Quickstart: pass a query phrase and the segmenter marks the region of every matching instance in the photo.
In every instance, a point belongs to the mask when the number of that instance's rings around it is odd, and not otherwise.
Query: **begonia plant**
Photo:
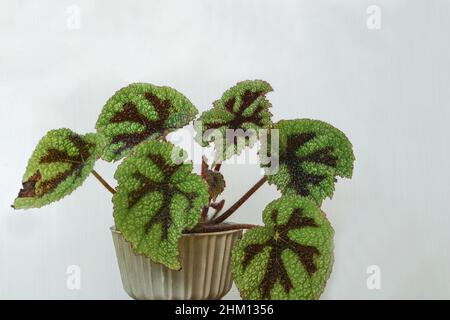
[[[22,182],[22,187],[12,206],[16,209],[39,208],[61,199],[70,194],[83,183],[91,172],[112,194],[115,226],[131,244],[135,252],[176,271],[181,268],[178,245],[182,233],[205,233],[236,229],[248,229],[241,240],[237,241],[232,254],[232,270],[234,279],[243,299],[317,299],[321,295],[333,265],[333,230],[321,206],[323,199],[332,197],[337,176],[351,179],[354,159],[351,143],[341,131],[322,121],[307,119],[283,120],[273,123],[267,94],[273,90],[269,83],[259,80],[246,80],[238,83],[223,94],[208,111],[203,112],[196,120],[198,110],[184,95],[172,88],[143,83],[135,83],[119,90],[107,101],[96,123],[96,132],[82,135],[65,128],[50,131],[40,140],[30,158]],[[220,171],[223,162],[255,144],[259,149],[259,159],[265,174],[254,186],[225,211],[225,200],[219,198],[226,186],[225,179]],[[262,213],[263,226],[227,223],[227,219],[266,182],[275,185],[279,192],[279,198],[269,203]],[[195,140],[203,147],[214,146],[214,160],[203,157],[200,175],[194,172],[192,162],[186,160],[186,152],[166,139],[168,134],[193,122],[196,132]],[[110,162],[120,162],[114,176],[118,186],[112,187],[94,169],[95,162],[100,159]],[[268,168],[275,162],[277,168]]]

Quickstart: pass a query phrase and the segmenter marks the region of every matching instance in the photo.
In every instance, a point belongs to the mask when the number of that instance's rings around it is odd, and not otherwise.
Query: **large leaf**
[[[353,169],[354,156],[351,144],[344,133],[327,123],[318,120],[301,119],[297,120],[282,120],[274,125],[274,129],[278,129],[279,139],[279,149],[269,156],[279,159],[279,170],[274,174],[267,174],[268,182],[276,185],[283,195],[294,194],[313,198],[319,205],[325,197],[332,197],[337,176],[351,178]],[[263,163],[268,164],[267,156],[264,151],[260,156]],[[269,145],[266,150],[272,150]]]
[[[68,129],[58,129],[50,131],[40,140],[33,153],[29,161],[22,182],[23,186],[14,202],[13,207],[17,209],[38,208],[60,199],[69,194],[82,184],[91,171],[96,161],[100,156],[104,145],[101,138],[95,134],[79,135]]]
[[[101,113],[96,125],[97,131],[107,137],[109,141],[108,145],[102,158],[108,161],[116,161],[130,154],[130,150],[135,146],[147,139],[160,137],[164,134],[184,126],[194,119],[198,111],[186,97],[174,89],[169,87],[162,87],[144,83],[134,83],[118,91],[108,100]]]
[[[132,155],[124,160],[115,173],[115,177],[118,182],[117,193],[113,196],[115,225],[117,229],[122,232],[126,240],[131,242],[136,253],[145,255],[155,262],[162,263],[173,270],[181,267],[178,257],[178,241],[184,229],[191,229],[196,225],[199,219],[202,207],[208,203],[208,187],[201,176],[192,173],[192,164],[171,160],[177,158],[181,150],[170,143],[154,140],[149,140],[135,148]]]
[[[258,137],[259,130],[262,128],[268,128],[271,123],[271,114],[269,111],[270,103],[265,96],[268,92],[272,91],[272,87],[267,82],[260,80],[246,81],[240,82],[225,92],[221,98],[213,103],[213,107],[210,111],[203,112],[196,124],[197,135],[196,140],[200,142],[203,146],[207,146],[213,140],[216,151],[216,160],[224,160],[229,158],[235,154],[239,154],[246,146],[252,146]]]
[[[325,216],[315,204],[309,199],[297,196],[285,196],[270,203],[263,212],[264,227],[257,227],[248,231],[237,244],[232,255],[232,267],[234,279],[242,297],[246,299],[317,299],[321,294],[332,270],[333,258],[333,230]]]

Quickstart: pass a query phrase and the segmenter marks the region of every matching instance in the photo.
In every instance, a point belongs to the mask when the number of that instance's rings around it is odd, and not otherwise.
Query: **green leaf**
[[[108,140],[108,145],[102,158],[108,161],[116,161],[130,154],[132,148],[142,142],[151,138],[156,139],[169,132],[175,130],[184,126],[194,119],[198,112],[194,105],[183,95],[174,89],[169,87],[162,87],[144,83],[134,83],[118,91],[108,100],[101,113],[96,125],[97,131],[105,136]]]
[[[178,241],[184,229],[192,229],[198,222],[202,207],[208,204],[208,187],[201,176],[192,173],[192,164],[179,161],[178,156],[182,150],[170,143],[154,140],[149,140],[135,148],[131,156],[125,159],[115,172],[115,177],[118,182],[117,193],[113,196],[114,210],[114,216],[116,227],[133,246],[135,253],[145,255],[155,262],[163,264],[172,269],[180,269],[181,265],[178,259]]]
[[[297,196],[284,196],[268,204],[263,213],[264,227],[257,227],[246,232],[243,238],[238,241],[232,253],[232,269],[235,282],[243,299],[318,299],[323,291],[332,269],[333,261],[333,237],[334,231],[325,216],[315,204],[309,199]]]
[[[254,144],[258,137],[259,129],[264,128],[268,128],[271,124],[271,113],[268,111],[271,106],[265,95],[274,89],[267,82],[260,80],[246,80],[238,83],[223,94],[222,98],[214,102],[211,110],[203,112],[196,124],[197,135],[196,140],[205,147],[213,140],[216,151],[216,160],[224,160],[229,158],[235,154],[239,154],[245,147],[250,147]]]
[[[329,124],[318,120],[300,119],[298,120],[282,120],[275,124],[274,129],[279,129],[279,149],[272,154],[268,154],[273,158],[279,157],[279,170],[274,174],[267,174],[269,184],[275,184],[283,195],[295,194],[312,198],[319,204],[327,197],[332,197],[337,176],[351,178],[353,169],[354,156],[351,143],[343,133]],[[263,168],[268,162],[268,156],[260,153],[261,161]],[[271,150],[270,138],[268,144],[267,150]]]
[[[14,202],[13,206],[15,209],[38,208],[58,200],[71,193],[83,183],[93,168],[95,162],[100,156],[104,146],[104,143],[98,135],[94,134],[79,135],[68,129],[64,128],[50,131],[40,140],[33,153],[28,163],[22,182],[23,186]]]

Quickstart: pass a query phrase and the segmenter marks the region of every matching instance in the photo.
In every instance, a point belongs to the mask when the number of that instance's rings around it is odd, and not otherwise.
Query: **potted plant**
[[[226,91],[221,98],[213,103],[213,108],[201,114],[194,124],[197,133],[195,140],[203,146],[214,145],[214,159],[210,162],[203,156],[200,175],[194,174],[192,163],[185,160],[187,153],[166,140],[167,134],[186,125],[195,119],[198,111],[188,99],[173,88],[141,83],[132,84],[116,92],[106,103],[97,121],[96,132],[80,135],[68,129],[51,130],[40,140],[29,161],[18,196],[12,205],[16,209],[38,208],[58,200],[71,193],[92,173],[112,194],[115,226],[111,228],[124,288],[131,297],[138,299],[220,299],[228,292],[234,279],[243,299],[315,299],[319,297],[331,272],[333,261],[333,229],[320,208],[323,199],[332,196],[337,176],[351,178],[354,158],[351,143],[341,131],[322,121],[306,119],[271,121],[270,104],[265,95],[273,90],[266,81],[242,81]],[[217,200],[225,187],[225,180],[220,171],[223,161],[259,141],[259,160],[265,174],[255,185],[227,210],[223,210],[225,201]],[[268,204],[263,213],[264,226],[227,223],[227,219],[265,182],[275,185],[281,193],[280,198]],[[94,164],[99,158],[111,162],[122,160],[114,176],[118,187],[112,188],[94,169]]]

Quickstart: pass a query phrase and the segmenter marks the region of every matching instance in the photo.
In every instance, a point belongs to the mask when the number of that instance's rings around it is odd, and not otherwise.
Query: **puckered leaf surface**
[[[22,182],[23,186],[14,202],[13,206],[15,209],[38,208],[58,200],[71,193],[84,182],[91,171],[96,161],[100,156],[104,146],[103,140],[96,134],[79,135],[71,130],[63,128],[50,131],[40,140],[33,153],[28,163]]]
[[[269,184],[275,184],[283,195],[295,194],[314,199],[319,205],[324,198],[333,196],[335,182],[337,176],[351,178],[353,169],[354,156],[351,143],[343,133],[329,124],[318,120],[304,119],[296,120],[282,120],[275,124],[274,129],[279,129],[279,150],[270,156],[279,158],[279,170],[274,174],[267,174]],[[267,155],[259,154],[263,163],[267,163]],[[271,150],[270,145],[266,150]]]
[[[232,253],[232,269],[235,282],[243,299],[317,299],[321,294],[332,270],[333,258],[333,230],[325,216],[315,204],[307,198],[296,196],[284,196],[272,202],[265,208],[263,215],[264,227],[257,227],[246,232],[243,238],[239,240]]]
[[[117,193],[113,196],[114,210],[114,216],[116,227],[133,246],[135,253],[145,255],[155,262],[163,264],[172,269],[180,269],[181,265],[178,259],[178,241],[184,229],[191,229],[196,225],[199,219],[202,207],[208,203],[208,186],[200,176],[192,173],[192,163],[183,163],[177,158],[181,150],[170,143],[156,140],[149,140],[136,147],[133,152],[117,169],[115,177],[118,182]]]
[[[208,169],[203,173],[203,178],[204,178],[208,185],[210,198],[214,200],[224,191],[226,184],[225,180],[222,174],[219,172]]]
[[[145,83],[134,83],[118,91],[108,100],[99,117],[96,125],[97,131],[105,136],[109,141],[102,158],[108,161],[116,161],[130,154],[130,150],[135,146],[147,139],[161,137],[165,132],[169,132],[184,126],[194,119],[198,112],[194,106],[184,95],[172,88],[168,87],[163,87]]]
[[[196,140],[205,147],[213,140],[216,151],[216,160],[224,160],[229,158],[235,154],[239,154],[246,146],[252,146],[257,139],[259,129],[269,127],[271,123],[271,113],[268,111],[271,106],[265,95],[274,89],[267,82],[260,80],[247,80],[238,83],[234,86],[225,92],[221,98],[213,103],[213,109],[203,112],[196,124],[197,135]]]

